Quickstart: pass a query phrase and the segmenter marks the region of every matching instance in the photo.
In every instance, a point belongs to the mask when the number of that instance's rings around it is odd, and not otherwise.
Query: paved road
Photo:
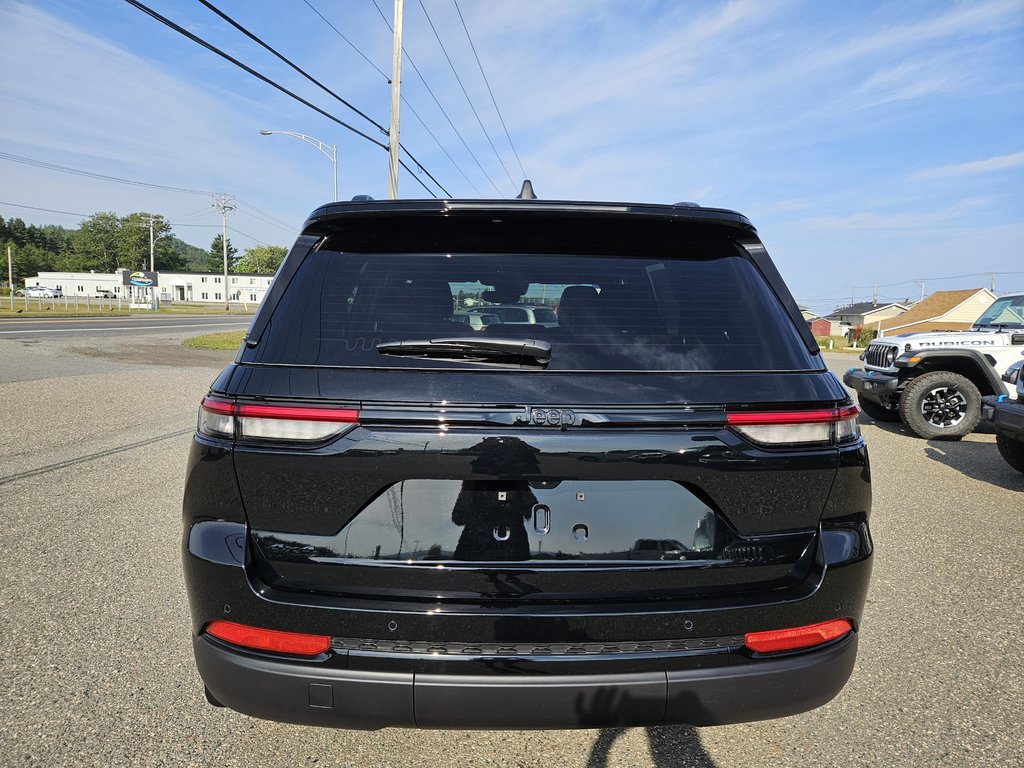
[[[0,339],[0,366],[36,371],[33,379],[0,381],[5,426],[0,433],[0,508],[5,529],[0,570],[0,765],[435,766],[660,766],[1019,766],[1024,760],[1019,724],[1022,702],[1020,563],[1024,554],[1024,479],[998,458],[992,434],[975,434],[959,443],[927,443],[889,425],[863,424],[872,453],[875,501],[876,566],[854,677],[839,698],[815,712],[775,721],[706,729],[678,727],[518,733],[390,730],[375,733],[341,732],[264,722],[207,706],[191,657],[188,616],[179,562],[180,502],[186,452],[198,400],[228,355],[190,359],[167,347],[160,366],[81,353],[71,343],[42,345]],[[118,352],[154,342],[140,333]],[[850,358],[836,357],[836,368],[849,366]]]
[[[66,318],[43,319],[35,318],[0,318],[0,338],[31,338],[43,336],[69,336],[103,334],[110,333],[124,336],[137,334],[141,332],[164,331],[171,329],[188,329],[194,335],[224,330],[245,329],[251,318],[247,316],[200,315],[178,316],[157,315],[153,316],[140,315],[131,317]]]

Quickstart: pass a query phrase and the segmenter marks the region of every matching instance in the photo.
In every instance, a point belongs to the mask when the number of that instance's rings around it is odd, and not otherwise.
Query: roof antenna
[[[536,200],[537,198],[530,180],[526,179],[524,181],[520,192],[516,199],[531,200]]]

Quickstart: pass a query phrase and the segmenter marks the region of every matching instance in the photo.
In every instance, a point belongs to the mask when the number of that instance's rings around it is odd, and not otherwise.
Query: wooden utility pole
[[[395,0],[393,35],[393,54],[391,84],[390,124],[389,129],[389,157],[388,190],[389,199],[397,199],[398,193],[399,151],[400,147],[399,136],[399,116],[402,49],[402,25],[404,5],[403,0]]]
[[[10,244],[8,244],[7,249],[8,271],[8,279],[10,292],[9,294],[11,311],[13,311],[14,307],[14,296],[13,273],[12,249]]]
[[[223,272],[225,311],[230,309],[229,299],[228,268],[228,253],[226,225],[226,217],[228,211],[234,211],[236,208],[231,197],[226,195],[215,195],[212,206],[218,209],[222,216],[222,235],[223,257]]]
[[[151,214],[148,219],[148,223],[150,238],[150,272],[155,272],[155,248],[154,225],[154,218]],[[156,287],[150,286],[151,298],[151,307],[155,308],[158,304],[158,295]]]

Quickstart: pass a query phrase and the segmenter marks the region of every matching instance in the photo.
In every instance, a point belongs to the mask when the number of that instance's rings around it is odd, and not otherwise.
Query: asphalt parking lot
[[[1024,478],[999,459],[992,433],[979,432],[957,443],[924,442],[891,425],[862,422],[873,463],[876,564],[853,678],[837,699],[815,712],[780,720],[725,727],[526,732],[381,731],[368,733],[322,730],[260,721],[206,705],[192,659],[179,549],[181,494],[187,448],[199,399],[230,353],[201,353],[176,346],[192,330],[166,329],[135,334],[0,339],[0,506],[6,531],[0,565],[0,765],[433,766],[675,766],[942,765],[1017,766],[1024,763],[1022,658],[1019,638],[1024,625],[1019,568],[1024,555]],[[828,358],[836,371],[857,361],[837,354]]]

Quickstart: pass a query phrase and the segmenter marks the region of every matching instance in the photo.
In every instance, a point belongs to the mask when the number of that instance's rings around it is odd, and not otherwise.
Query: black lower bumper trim
[[[1016,401],[997,396],[985,396],[983,400],[983,417],[994,425],[996,430],[1010,435],[1018,439],[1024,439],[1024,402]]]
[[[854,390],[859,394],[881,403],[899,390],[899,377],[866,370],[852,368],[845,372],[842,378],[844,384]]]
[[[204,682],[218,701],[239,712],[278,721],[352,729],[375,729],[390,726],[436,728],[539,729],[635,726],[684,723],[698,726],[726,724],[786,716],[813,709],[836,696],[850,676],[856,656],[857,636],[853,634],[822,650],[742,664],[693,670],[628,674],[526,675],[444,675],[372,672],[326,668],[317,664],[253,657],[232,650],[203,636],[193,639],[197,665]]]

